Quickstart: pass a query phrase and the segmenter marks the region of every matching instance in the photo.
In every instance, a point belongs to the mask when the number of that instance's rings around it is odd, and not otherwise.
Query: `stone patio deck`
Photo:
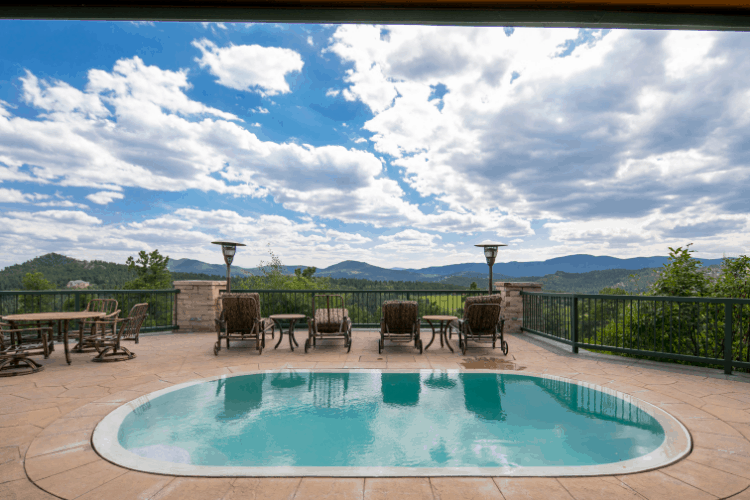
[[[716,370],[684,368],[678,365],[646,363],[624,358],[567,354],[526,335],[506,335],[511,348],[507,359],[530,372],[541,372],[585,381],[618,390],[659,406],[680,420],[690,430],[695,446],[688,458],[658,470],[627,475],[585,478],[197,478],[154,475],[125,469],[102,460],[90,446],[92,430],[105,415],[125,402],[169,386],[204,377],[262,369],[297,368],[404,368],[465,369],[460,363],[479,356],[503,357],[499,350],[474,348],[463,357],[435,344],[423,355],[408,347],[387,348],[383,355],[377,355],[377,332],[355,331],[352,352],[347,355],[339,342],[304,355],[303,348],[290,352],[286,342],[275,351],[269,344],[260,357],[254,349],[240,346],[212,355],[215,333],[142,336],[140,344],[131,346],[139,357],[130,361],[106,364],[91,363],[93,354],[73,354],[73,364],[67,367],[60,347],[45,361],[45,371],[32,375],[0,379],[0,500],[40,499],[198,499],[202,500],[265,499],[461,499],[673,499],[683,500],[725,498],[750,499],[750,384],[746,376],[727,377]]]

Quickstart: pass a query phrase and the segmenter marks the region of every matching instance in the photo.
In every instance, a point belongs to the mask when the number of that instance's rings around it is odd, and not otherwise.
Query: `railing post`
[[[728,301],[724,302],[725,313],[724,336],[724,370],[725,374],[730,375],[732,374],[732,333],[733,327],[732,329],[733,315],[732,317],[733,304]]]
[[[81,310],[80,307],[80,293],[76,292],[74,292],[74,311],[76,311],[77,312]]]
[[[571,334],[572,348],[572,352],[577,355],[579,351],[578,342],[578,297],[573,293],[572,300],[572,305],[571,309],[572,319],[571,325],[572,330]]]

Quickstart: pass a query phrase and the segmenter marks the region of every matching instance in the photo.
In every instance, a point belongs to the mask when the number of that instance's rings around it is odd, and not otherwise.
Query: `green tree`
[[[701,262],[689,255],[695,251],[689,249],[690,243],[685,248],[679,247],[675,249],[670,247],[669,263],[665,264],[657,280],[650,288],[651,295],[664,296],[685,297],[706,296],[709,292],[709,280],[703,271]]]
[[[318,269],[314,267],[310,267],[303,269],[299,268],[295,270],[294,275],[285,274],[285,268],[280,259],[269,246],[270,261],[265,261],[261,260],[258,266],[261,273],[259,276],[248,276],[239,280],[237,288],[240,289],[263,290],[293,290],[316,289],[329,289],[329,278],[320,278],[313,276]]]
[[[32,273],[26,273],[22,280],[24,290],[32,290],[36,291],[47,290],[51,290],[55,288],[53,284],[46,279],[44,277],[42,272],[36,272]]]
[[[719,276],[713,283],[712,295],[716,297],[741,298],[746,298],[750,297],[750,256],[742,255],[736,258],[730,258],[724,257],[722,261],[721,272]]]
[[[476,282],[471,282],[469,289],[472,290],[478,290],[478,287]]]
[[[128,282],[122,287],[125,289],[135,290],[142,289],[167,289],[172,287],[172,280],[171,275],[167,267],[169,260],[169,256],[162,256],[157,249],[150,253],[141,250],[138,255],[138,259],[134,260],[132,256],[128,258],[126,262],[131,273],[135,274],[136,278]]]

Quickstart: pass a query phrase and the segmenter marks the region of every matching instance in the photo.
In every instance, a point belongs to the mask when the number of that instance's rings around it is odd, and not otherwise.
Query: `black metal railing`
[[[488,291],[476,290],[444,290],[436,291],[414,290],[401,291],[387,290],[363,290],[359,291],[345,290],[236,290],[232,289],[233,293],[260,293],[261,314],[265,317],[274,314],[284,314],[297,313],[312,317],[313,311],[312,297],[317,294],[335,294],[342,295],[354,327],[372,327],[379,326],[382,313],[382,303],[388,300],[410,300],[417,301],[419,305],[419,316],[432,315],[451,315],[462,318],[465,297],[487,295]],[[297,326],[304,326],[303,322]],[[424,326],[429,326],[425,321]]]
[[[523,303],[523,322],[522,331],[553,339],[571,345],[574,353],[581,347],[595,350],[718,365],[723,366],[725,373],[731,374],[733,368],[750,368],[750,300],[726,298],[670,297],[539,293],[535,292],[521,292]]]
[[[46,312],[80,311],[85,309],[89,300],[96,298],[117,299],[121,317],[126,317],[133,305],[145,302],[149,304],[148,314],[140,332],[177,330],[176,317],[176,295],[180,290],[170,289],[168,290],[66,290],[44,291],[0,291],[0,317],[15,314]],[[77,324],[72,326],[77,329]]]

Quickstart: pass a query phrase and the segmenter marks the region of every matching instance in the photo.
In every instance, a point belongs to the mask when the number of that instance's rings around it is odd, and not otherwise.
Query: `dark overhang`
[[[746,31],[750,29],[750,0],[609,0],[571,0],[564,2],[549,0],[518,1],[488,0],[467,1],[463,0],[428,1],[420,0],[358,0],[354,1],[292,0],[185,0],[150,2],[139,0],[102,1],[85,0],[81,3],[68,1],[6,0],[0,7],[0,19],[200,21],[233,22],[339,23],[412,24],[445,25],[613,28],[650,29],[689,29]]]

